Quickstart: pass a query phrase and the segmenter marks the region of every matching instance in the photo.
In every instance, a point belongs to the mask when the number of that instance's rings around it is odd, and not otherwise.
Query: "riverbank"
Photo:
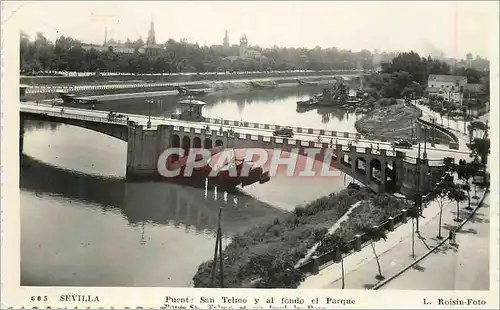
[[[390,137],[395,139],[400,138],[411,138],[412,132],[412,122],[419,118],[422,112],[418,109],[412,106],[407,105],[403,103],[399,103],[394,105],[376,108],[355,123],[356,130],[362,134],[382,136]]]
[[[54,86],[40,85],[28,88],[24,97],[25,100],[44,100],[58,98],[57,92],[69,92],[79,96],[104,96],[115,95],[116,99],[125,98],[140,97],[152,95],[164,95],[177,93],[177,85],[173,83],[165,83],[113,84],[100,85],[88,83],[85,85],[73,85],[69,86],[59,85]],[[251,79],[234,79],[232,80],[192,81],[182,83],[182,86],[187,87],[193,90],[202,90],[208,93],[233,91],[238,90],[253,89],[250,84]],[[335,76],[331,75],[316,75],[305,78],[300,76],[284,77],[271,77],[264,81],[273,81],[279,88],[284,87],[300,87],[296,80],[299,79],[316,82],[318,87],[332,83]]]
[[[232,242],[227,246],[223,253],[224,259],[224,287],[239,287],[256,286],[260,288],[296,288],[305,277],[305,273],[299,268],[294,268],[297,263],[305,257],[314,254],[321,254],[334,248],[327,249],[323,246],[316,247],[318,243],[328,236],[328,240],[333,236],[343,240],[351,240],[366,227],[379,224],[405,207],[403,202],[388,194],[375,194],[366,188],[348,188],[335,195],[320,198],[304,206],[297,207],[294,212],[274,219],[271,223],[260,225],[234,237]],[[213,260],[200,265],[198,271],[193,278],[194,287],[210,287]],[[221,267],[217,263],[216,272]],[[219,286],[216,278],[214,285]],[[348,217],[344,215],[349,212]]]
[[[97,85],[110,83],[139,82],[137,81],[148,82],[161,82],[180,83],[198,81],[204,81],[208,80],[213,81],[232,80],[247,79],[291,77],[306,77],[336,75],[358,75],[363,73],[362,71],[344,70],[331,70],[326,71],[316,71],[298,72],[294,71],[288,72],[260,72],[222,73],[192,74],[180,73],[176,74],[136,75],[129,74],[117,75],[85,76],[20,76],[20,84],[33,85],[49,85],[54,84],[61,85],[79,85],[91,83]]]

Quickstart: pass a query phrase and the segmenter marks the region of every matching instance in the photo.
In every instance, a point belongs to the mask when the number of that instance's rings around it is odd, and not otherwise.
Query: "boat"
[[[259,89],[273,89],[277,88],[278,84],[274,82],[252,81],[249,82],[251,87]]]
[[[178,157],[180,155],[171,154],[166,160],[166,165],[170,171],[180,170],[177,176],[168,179],[175,182],[181,183],[196,184],[208,179],[210,183],[216,185],[227,188],[233,188],[239,185],[244,186],[250,185],[258,182],[261,184],[267,183],[270,179],[269,173],[259,166],[255,166],[254,162],[244,160],[235,158],[227,164],[221,167],[213,167],[214,157],[223,150],[223,146],[210,149],[211,158],[207,158],[200,155],[196,155],[192,162],[188,162],[189,156]],[[184,175],[185,170],[188,166],[193,172],[188,176]],[[248,176],[241,176],[241,170],[248,171]],[[232,175],[234,170],[236,170],[236,175]],[[193,162],[197,162],[196,166]]]
[[[76,95],[71,93],[65,92],[58,92],[58,93],[60,97],[63,101],[63,103],[67,104],[71,104],[71,103],[75,104],[92,105],[99,104],[100,102],[96,99],[89,97],[79,97]]]
[[[198,96],[205,95],[209,92],[208,91],[204,90],[192,90],[185,87],[179,86],[175,86],[177,90],[179,95]]]
[[[301,86],[317,86],[318,84],[318,82],[314,82],[306,81],[296,78],[296,80],[300,87]]]
[[[73,94],[66,92],[58,92],[59,97],[63,100],[63,103],[74,103],[75,99],[77,96],[74,94]]]
[[[319,103],[319,99],[315,97],[314,97],[307,100],[301,101],[297,101],[297,107],[311,107],[317,105]]]

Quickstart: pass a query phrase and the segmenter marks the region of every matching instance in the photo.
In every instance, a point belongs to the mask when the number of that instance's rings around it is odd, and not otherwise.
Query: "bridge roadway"
[[[337,132],[337,136],[333,136],[325,134],[320,134],[323,130],[316,129],[311,132],[304,128],[297,128],[302,129],[301,133],[295,131],[293,140],[301,140],[305,142],[315,142],[315,147],[321,147],[321,143],[330,143],[330,141],[346,146],[349,142],[354,146],[361,148],[368,148],[373,147],[374,151],[378,148],[386,150],[388,156],[395,156],[395,150],[401,151],[406,154],[405,162],[415,163],[418,156],[418,147],[416,146],[410,149],[394,149],[390,142],[386,142],[362,139],[356,139],[357,133],[347,133]],[[37,104],[33,102],[20,102],[20,110],[23,112],[44,114],[45,113],[59,117],[65,117],[71,119],[81,119],[104,123],[108,123],[108,117],[109,111],[92,110],[76,108],[65,107],[63,114],[60,107],[43,104]],[[459,150],[452,150],[446,145],[437,145],[433,148],[430,143],[426,143],[426,151],[430,166],[438,165],[442,165],[442,159],[446,157],[452,157],[457,160],[462,159],[470,159],[469,155],[470,151],[461,142]],[[210,126],[212,130],[217,130],[221,127],[219,119],[208,119],[210,122],[193,122],[169,118],[155,117],[151,117],[151,130],[156,130],[156,126],[161,124],[174,126],[174,129],[181,127],[203,130],[206,126]],[[233,123],[230,125],[226,124],[222,125],[224,132],[232,128],[236,134],[255,136],[260,135],[268,138],[273,137],[273,132],[277,125],[267,125],[269,129],[263,128],[266,124],[260,124],[259,128],[254,128],[243,126],[238,126],[240,122],[224,120],[224,123]],[[149,116],[120,113],[131,120],[146,128]],[[421,157],[424,149],[424,143],[421,143]],[[277,137],[276,142],[280,143],[284,140]],[[120,121],[125,126],[125,120]],[[110,122],[120,123],[119,120]],[[319,136],[322,141],[317,141]]]

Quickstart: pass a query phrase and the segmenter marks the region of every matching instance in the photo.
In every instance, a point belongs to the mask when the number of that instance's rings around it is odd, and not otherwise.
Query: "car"
[[[273,133],[274,136],[279,136],[291,138],[294,136],[293,129],[289,127],[285,127],[287,128],[283,128],[275,130]]]
[[[413,147],[412,143],[407,140],[399,140],[390,144],[394,147],[401,148],[411,148]]]

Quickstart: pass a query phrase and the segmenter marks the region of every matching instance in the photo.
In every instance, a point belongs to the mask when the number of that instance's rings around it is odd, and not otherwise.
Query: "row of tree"
[[[317,47],[313,49],[299,48],[281,48],[276,46],[271,48],[262,48],[252,45],[251,50],[259,51],[263,57],[227,60],[227,56],[238,56],[239,50],[237,44],[225,49],[221,45],[201,46],[184,41],[178,42],[170,38],[166,43],[150,49],[141,40],[125,43],[124,47],[135,49],[134,53],[121,53],[110,45],[107,50],[101,51],[97,46],[93,48],[73,38],[61,36],[53,43],[39,32],[33,41],[26,34],[21,33],[20,41],[21,71],[26,72],[40,71],[51,72],[61,71],[84,72],[118,72],[135,74],[146,73],[204,72],[227,71],[308,70],[345,69],[372,69],[382,61],[389,61],[396,54],[390,53],[383,53],[375,55],[366,50],[355,52],[333,48],[324,49]]]
[[[444,75],[453,74],[466,76],[469,84],[477,84],[482,83],[485,93],[489,94],[489,72],[482,72],[472,68],[458,68],[452,70],[448,64],[440,60],[429,57],[422,57],[417,53],[412,51],[399,54],[390,61],[381,63],[382,71],[364,77],[364,81],[368,87],[366,91],[374,97],[397,98],[419,98],[423,96],[427,85],[427,81],[430,74]]]

